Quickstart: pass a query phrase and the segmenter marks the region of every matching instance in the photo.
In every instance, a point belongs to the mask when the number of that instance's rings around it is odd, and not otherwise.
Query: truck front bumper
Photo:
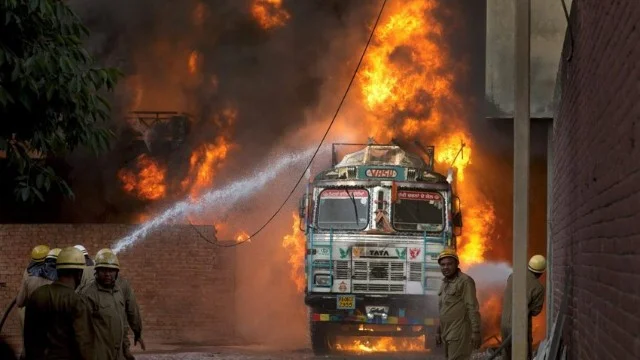
[[[434,327],[438,324],[437,317],[437,298],[417,295],[374,295],[354,294],[356,302],[355,310],[343,310],[337,309],[337,294],[324,294],[313,293],[305,295],[305,304],[310,307],[311,311],[310,317],[312,321],[341,323],[346,324],[396,325]],[[366,306],[384,306],[389,308],[388,316],[384,317],[379,316],[371,317],[367,316]]]

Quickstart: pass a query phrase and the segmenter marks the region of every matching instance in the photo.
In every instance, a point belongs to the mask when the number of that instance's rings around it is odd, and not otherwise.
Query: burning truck
[[[427,160],[392,143],[388,145],[368,144],[333,144],[332,168],[321,172],[308,185],[305,196],[301,199],[299,213],[306,236],[305,272],[306,278],[305,303],[309,307],[310,337],[314,353],[322,354],[334,349],[337,336],[363,336],[424,337],[424,348],[432,348],[437,322],[438,291],[441,283],[441,275],[437,261],[438,254],[446,247],[454,248],[462,226],[459,198],[455,194],[452,168],[446,177],[434,171],[434,146],[420,147],[429,160]],[[365,148],[344,156],[340,162],[336,162],[336,148],[340,145],[358,145]]]

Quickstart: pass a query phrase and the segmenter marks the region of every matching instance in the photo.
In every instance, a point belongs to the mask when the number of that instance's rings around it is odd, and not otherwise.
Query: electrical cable
[[[313,155],[304,169],[296,183],[291,190],[288,195],[279,207],[267,221],[251,235],[247,238],[229,245],[223,245],[209,240],[189,221],[190,224],[202,239],[219,247],[234,247],[245,243],[249,241],[257,235],[271,223],[284,207],[296,190],[318,153],[330,131],[343,105],[355,79],[366,54],[368,48],[371,42],[387,1],[388,0],[384,0],[381,7],[366,44],[353,74],[333,116],[333,117],[324,134]]]

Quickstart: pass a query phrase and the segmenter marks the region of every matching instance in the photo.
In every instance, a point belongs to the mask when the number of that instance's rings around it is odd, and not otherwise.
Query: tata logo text
[[[365,173],[367,177],[376,178],[395,178],[397,175],[397,171],[393,169],[367,169]]]
[[[370,257],[389,257],[390,255],[388,251],[386,250],[370,250],[369,249],[368,254]]]

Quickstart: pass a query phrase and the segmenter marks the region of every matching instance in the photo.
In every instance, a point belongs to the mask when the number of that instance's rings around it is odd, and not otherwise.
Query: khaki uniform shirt
[[[57,281],[49,285],[45,285],[34,291],[27,302],[25,319],[24,338],[25,355],[27,359],[53,359],[86,360],[93,359],[95,351],[94,346],[94,335],[89,308],[84,298],[75,293],[74,289]]]
[[[94,281],[81,289],[81,293],[86,296],[90,305],[96,336],[96,360],[124,360],[124,342],[126,326],[125,301],[121,289],[117,284],[111,289],[105,288]]]
[[[81,282],[77,289],[77,291],[79,291],[83,288],[87,286],[89,283],[93,281],[95,277],[94,272],[95,274],[95,270],[94,266],[86,266],[83,272],[83,274]]]
[[[528,327],[529,335],[529,342],[532,343],[532,323],[531,318],[538,315],[542,310],[544,302],[545,290],[537,277],[529,270],[527,273],[527,299],[529,315]],[[503,299],[503,304],[501,320],[501,327],[510,333],[512,316],[512,281],[513,273],[508,278]]]
[[[122,277],[119,276],[117,280],[116,284],[121,288],[123,296],[125,300],[125,307],[126,317],[127,323],[133,332],[135,337],[141,337],[142,325],[139,308],[135,295],[128,281]]]
[[[28,300],[35,290],[44,285],[48,285],[54,282],[53,281],[39,276],[26,276],[23,280],[22,285],[16,299],[16,305],[20,308],[26,306]]]
[[[464,339],[470,339],[472,333],[480,333],[480,321],[479,304],[476,295],[475,281],[467,275],[459,271],[457,276],[451,280],[444,278],[439,293],[439,300],[440,320],[441,336],[444,341],[454,341]]]

